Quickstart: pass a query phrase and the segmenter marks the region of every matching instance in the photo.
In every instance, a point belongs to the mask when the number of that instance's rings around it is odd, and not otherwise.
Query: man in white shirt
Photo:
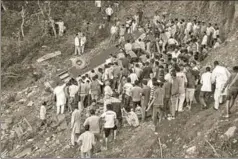
[[[192,31],[192,27],[193,25],[190,19],[188,19],[188,21],[186,25],[185,34],[187,34]]]
[[[206,32],[208,37],[208,46],[211,47],[212,47],[212,41],[214,32],[215,34],[215,30],[214,27],[210,24],[212,23],[209,23],[209,27],[208,25]]]
[[[78,35],[79,34],[76,34],[75,38],[74,42],[75,40],[75,55],[81,55],[80,50],[80,39]]]
[[[61,113],[62,114],[64,113],[64,109],[66,104],[66,99],[65,90],[66,84],[61,85],[56,86],[56,88],[55,88],[53,93],[54,93],[56,99],[57,115]]]
[[[202,43],[201,44],[202,48],[206,48],[206,47],[208,44],[208,37],[206,33],[207,32],[202,33],[204,34],[202,39]]]
[[[89,125],[86,125],[85,128],[85,132],[79,136],[78,141],[79,145],[81,145],[81,158],[91,158],[92,153],[92,149],[95,144],[95,138],[93,133],[89,131]]]
[[[178,44],[177,40],[176,40],[172,37],[171,36],[168,40],[168,47],[173,49],[174,47],[178,46]]]
[[[63,34],[66,28],[64,25],[64,23],[61,19],[60,21],[55,23],[58,25],[59,29],[59,36],[63,36]]]
[[[90,130],[94,135],[97,143],[100,139],[100,117],[96,115],[95,116],[95,111],[96,110],[92,109],[90,111],[90,117],[88,117],[85,121],[83,125],[85,125],[83,126],[89,125],[90,129]]]
[[[135,72],[134,73],[132,69],[131,68],[129,77],[131,80],[131,84],[133,84],[134,85],[136,80],[138,80],[138,78]]]
[[[101,12],[101,0],[97,0],[95,1],[95,5],[98,9],[98,12]]]
[[[130,51],[132,51],[132,45],[130,41],[131,40],[127,40],[127,42],[124,46],[126,54],[127,53]]]
[[[87,39],[86,41],[86,37],[84,33],[83,32],[80,42],[80,46],[82,54],[84,53],[85,46]]]
[[[214,98],[215,102],[214,109],[217,110],[218,110],[219,106],[219,103],[222,103],[222,96],[226,94],[226,90],[223,95],[222,92],[222,90],[225,84],[229,78],[230,76],[230,72],[227,70],[228,69],[222,66],[220,66],[218,61],[215,61],[214,64],[215,67],[212,73],[212,82],[216,84],[216,88],[214,94]]]
[[[142,41],[143,40],[139,38],[138,40],[139,46],[140,44],[140,49],[143,51],[145,51],[145,43],[146,42]]]
[[[113,43],[115,42],[117,33],[118,32],[118,28],[114,23],[111,27],[110,31],[111,35],[110,42]]]
[[[106,7],[105,13],[106,11],[108,23],[109,22],[111,21],[111,17],[113,14],[114,13],[112,8],[110,4],[107,9]]]
[[[44,126],[46,123],[46,107],[45,106],[47,105],[46,102],[43,102],[40,108],[40,114],[41,126]]]
[[[206,72],[202,74],[200,82],[202,85],[200,95],[200,103],[202,104],[203,108],[207,108],[207,105],[205,99],[208,99],[212,90],[212,75],[211,71],[210,73],[211,69],[210,67],[206,67]]]
[[[158,13],[159,12],[156,12],[153,18],[153,22],[155,26],[157,26],[159,21],[160,21],[160,17]]]
[[[102,114],[101,117],[102,118],[104,118],[105,122],[104,126],[104,130],[105,134],[104,134],[106,146],[106,151],[108,148],[108,138],[110,134],[111,131],[113,131],[113,137],[114,141],[116,138],[116,134],[117,126],[116,127],[117,121],[117,116],[115,112],[113,111],[112,110],[112,106],[111,104],[107,104],[107,111]]]
[[[177,58],[178,60],[178,58],[181,53],[178,49],[177,46],[174,51],[172,53],[172,58]]]

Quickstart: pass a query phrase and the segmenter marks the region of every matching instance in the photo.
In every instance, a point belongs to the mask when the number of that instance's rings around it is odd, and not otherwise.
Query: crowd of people
[[[111,35],[110,41],[119,48],[120,52],[110,54],[110,58],[106,60],[104,67],[91,70],[88,74],[82,75],[75,79],[71,79],[68,83],[56,86],[54,92],[57,110],[57,114],[63,114],[66,106],[72,115],[71,120],[71,126],[72,130],[71,139],[71,144],[75,145],[76,141],[81,144],[81,153],[82,157],[90,157],[95,150],[96,145],[101,143],[101,139],[100,135],[102,132],[105,140],[105,149],[108,149],[108,137],[112,134],[114,140],[116,140],[117,132],[124,124],[124,119],[126,119],[128,125],[136,127],[141,122],[146,122],[151,117],[153,121],[155,134],[158,134],[157,125],[163,120],[173,120],[184,111],[190,111],[197,102],[196,106],[200,104],[202,109],[206,109],[210,107],[211,96],[214,92],[214,111],[219,110],[219,105],[225,101],[224,94],[226,97],[226,113],[224,117],[228,118],[231,112],[231,109],[238,94],[238,66],[233,67],[232,73],[225,67],[220,65],[218,61],[214,61],[214,67],[206,65],[205,72],[201,70],[200,62],[206,58],[210,49],[219,47],[221,41],[219,35],[219,28],[217,24],[206,23],[205,21],[200,21],[198,17],[191,19],[168,18],[167,14],[156,12],[152,19],[144,17],[143,10],[139,10],[136,15],[127,18],[124,23],[118,20],[114,21],[109,6],[106,10],[108,15],[108,19],[112,24],[110,31]],[[75,37],[82,40],[77,41],[79,48],[75,49],[75,54],[83,53],[81,46],[87,41],[82,39],[81,33]],[[42,107],[42,111],[45,115],[44,103]],[[86,116],[86,120],[82,122],[82,116]],[[86,131],[82,133],[82,125],[83,125]],[[41,115],[41,120],[45,120],[44,115]],[[97,7],[102,5],[95,2]],[[197,93],[199,98],[195,98]]]

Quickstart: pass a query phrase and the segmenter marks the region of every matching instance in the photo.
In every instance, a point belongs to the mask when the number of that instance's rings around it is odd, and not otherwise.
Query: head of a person
[[[218,66],[219,64],[219,62],[218,61],[214,61],[214,67]]]
[[[233,69],[234,72],[238,73],[238,66],[234,66]]]
[[[96,100],[94,99],[93,98],[92,103],[91,105],[95,106],[96,104]]]
[[[44,106],[48,105],[47,104],[47,102],[45,101],[41,104]]]
[[[149,66],[149,62],[147,60],[146,65],[147,66]]]
[[[128,83],[131,83],[131,78],[128,77],[127,80]]]
[[[137,86],[139,86],[139,81],[137,79],[135,82],[136,87]]]
[[[211,68],[210,67],[206,67],[206,72],[210,72],[211,70]]]
[[[142,83],[145,87],[146,86],[148,82],[147,80],[143,80]]]
[[[106,108],[107,106],[107,110],[112,110],[112,105],[111,104],[107,104]]]
[[[176,70],[174,69],[172,69],[170,73],[172,77],[176,77]]]
[[[90,127],[88,124],[84,126],[85,131],[89,131]]]
[[[157,78],[152,78],[152,84],[155,85],[153,84],[157,82]]]
[[[90,113],[91,115],[95,115],[95,110],[94,109],[90,109]]]
[[[195,67],[197,65],[196,61],[191,61],[191,67]]]

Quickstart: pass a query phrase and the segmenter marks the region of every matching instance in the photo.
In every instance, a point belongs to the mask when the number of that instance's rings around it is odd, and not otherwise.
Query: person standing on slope
[[[238,66],[234,66],[236,67],[233,67],[233,72],[223,88],[222,92],[224,92],[227,86],[227,94],[226,111],[226,115],[223,117],[228,118],[229,118],[229,114],[231,114],[231,109],[233,106],[238,95]]]
[[[229,78],[230,76],[230,72],[227,70],[228,69],[222,66],[220,66],[218,61],[215,61],[214,64],[215,67],[212,73],[212,82],[215,83],[216,87],[214,95],[215,104],[214,105],[214,109],[217,110],[219,109],[219,104],[222,103],[222,95],[226,94],[224,93],[226,92],[222,93],[222,90],[225,84]]]
[[[58,87],[57,85],[53,92],[55,96],[56,102],[57,111],[57,115],[61,113],[62,115],[64,112],[64,111],[66,103],[66,97],[65,90],[66,84],[61,85],[60,86],[58,82]]]
[[[105,11],[106,13],[108,22],[112,21],[111,20],[111,18],[114,12],[110,4],[106,9]]]

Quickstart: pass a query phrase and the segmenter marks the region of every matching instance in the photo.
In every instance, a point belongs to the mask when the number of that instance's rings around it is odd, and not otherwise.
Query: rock
[[[28,98],[34,95],[35,93],[35,91],[30,92],[27,96]]]
[[[19,99],[19,103],[23,104],[28,100],[24,99],[21,99],[20,101]]]
[[[237,141],[236,139],[232,139],[234,140],[232,141],[234,144],[238,142]]]
[[[1,129],[4,130],[8,129],[8,124],[6,123],[2,123],[1,125]]]
[[[191,147],[186,150],[186,152],[188,155],[192,155],[195,154],[196,148],[196,146],[193,146]]]
[[[35,139],[29,139],[26,141],[31,142]]]
[[[201,132],[197,132],[197,136],[201,136]]]
[[[228,139],[231,137],[233,137],[236,130],[236,126],[232,126],[234,127],[231,127],[226,131],[224,135],[227,137],[228,137]]]
[[[70,147],[70,145],[66,145],[63,149],[69,149]]]
[[[60,141],[58,140],[56,140],[56,144],[60,144]]]
[[[17,158],[21,158],[25,156],[30,154],[32,151],[32,149],[31,148],[27,148],[25,149],[15,157]]]
[[[49,137],[45,139],[47,140],[45,141],[50,141],[50,137]]]
[[[27,105],[28,107],[32,107],[34,105],[33,101],[30,101]]]

